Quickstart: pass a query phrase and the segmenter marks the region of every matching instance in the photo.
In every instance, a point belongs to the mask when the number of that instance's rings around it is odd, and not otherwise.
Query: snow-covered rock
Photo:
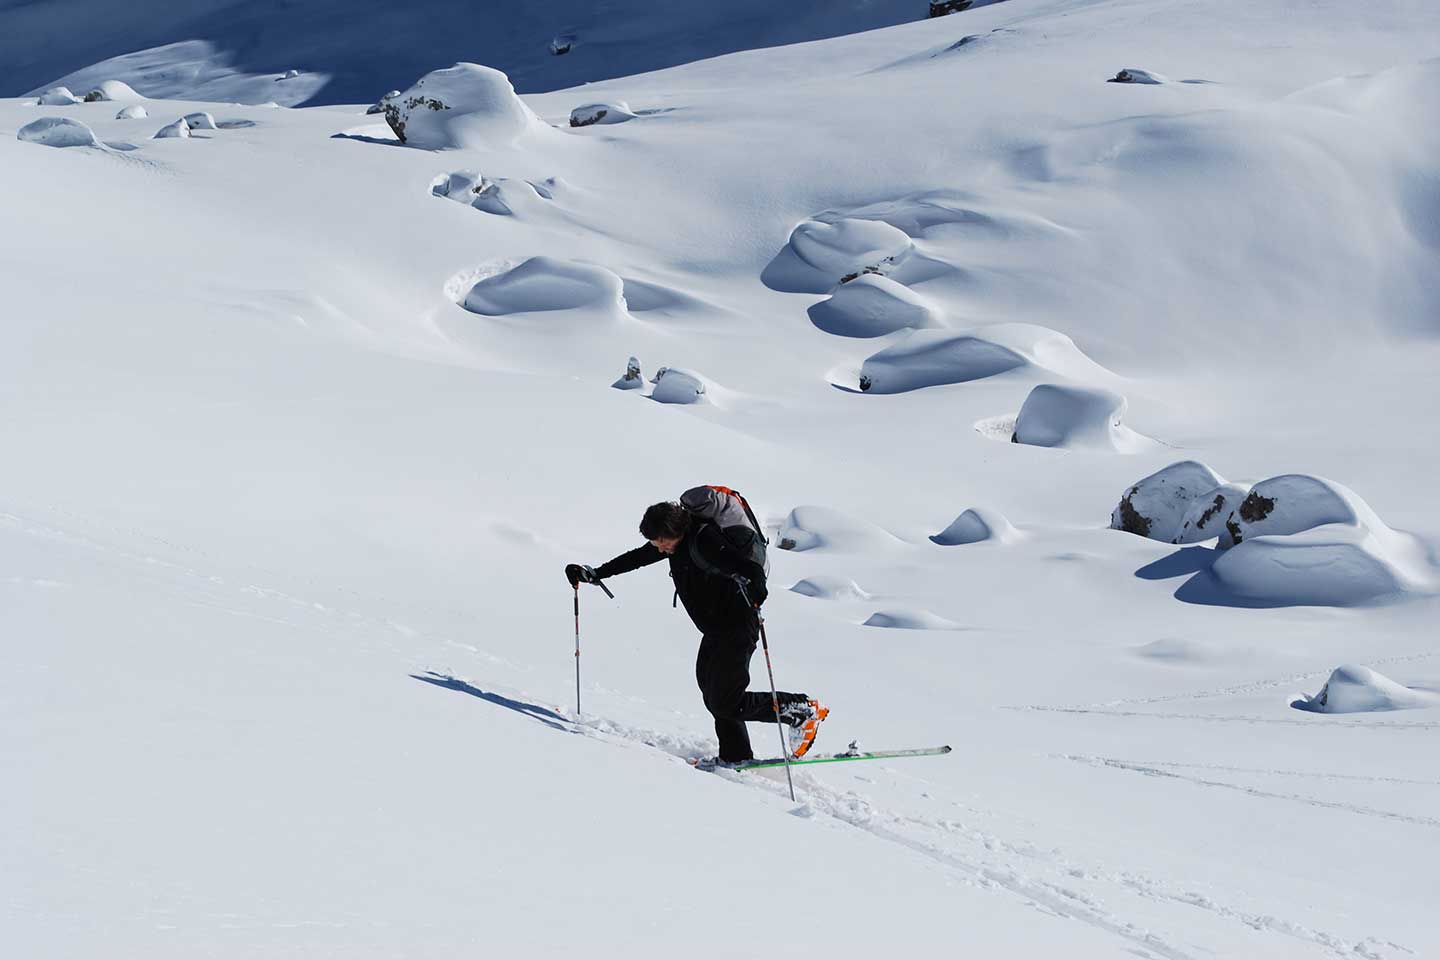
[[[185,119],[181,118],[163,127],[153,135],[153,139],[180,138],[191,138],[191,128]]]
[[[1362,526],[1368,529],[1386,529],[1384,524],[1367,504],[1351,490],[1329,480],[1307,475],[1291,474],[1270,478],[1255,484],[1226,519],[1229,544],[1236,544],[1260,536],[1293,534],[1328,524]]]
[[[1001,513],[985,508],[971,508],[964,511],[941,532],[930,537],[931,542],[944,546],[964,545],[988,541],[1003,543],[1014,541],[1022,535]]]
[[[1440,705],[1440,694],[1429,691],[1408,688],[1365,666],[1348,664],[1335,669],[1319,692],[1313,696],[1302,696],[1290,705],[1311,712],[1334,714],[1383,711],[1427,707]]]
[[[594,308],[610,311],[623,311],[623,283],[617,275],[603,267],[545,256],[535,256],[506,271],[477,282],[464,297],[463,306],[470,311],[487,316]]]
[[[367,115],[371,115],[383,113],[388,102],[397,98],[401,95],[401,91],[397,90],[391,90],[384,95],[374,104],[369,107],[366,111]]]
[[[779,549],[797,551],[826,548],[844,552],[859,552],[896,546],[902,543],[895,536],[875,525],[855,518],[830,508],[818,506],[801,506],[793,509],[776,535],[775,542]]]
[[[667,366],[659,371],[650,397],[657,402],[672,404],[690,404],[702,402],[706,398],[707,386],[705,378],[693,371]]]
[[[28,123],[17,131],[17,140],[55,147],[100,147],[101,145],[91,128],[85,124],[68,118],[44,117]]]
[[[612,102],[589,103],[576,107],[571,111],[569,122],[570,127],[583,127],[598,124],[613,124],[625,122],[636,117],[625,101],[616,101]]]
[[[1118,83],[1145,84],[1157,85],[1168,82],[1167,78],[1154,72],[1133,68],[1123,68],[1113,77],[1108,79],[1107,82]]]
[[[816,327],[828,333],[846,337],[869,338],[881,336],[907,328],[933,327],[940,325],[939,312],[926,298],[895,281],[876,273],[866,273],[834,287],[828,299],[810,307],[809,316]]]
[[[862,391],[880,394],[899,393],[937,385],[960,383],[986,378],[1026,365],[1026,359],[1015,351],[972,334],[959,334],[935,330],[918,330],[866,359],[861,366],[859,386]]]
[[[85,102],[111,102],[134,103],[145,99],[128,84],[119,80],[105,80],[98,84],[86,94],[84,98]]]
[[[301,75],[301,71],[292,68],[286,71],[279,79],[282,80],[290,80],[299,78]]]
[[[184,120],[191,130],[214,130],[218,129],[215,119],[210,113],[201,111],[188,114],[184,116]]]
[[[1223,479],[1206,465],[1196,461],[1188,460],[1174,463],[1132,484],[1122,496],[1112,514],[1110,528],[1135,534],[1164,542],[1174,542],[1192,505],[1203,495],[1208,496],[1224,483]],[[1205,516],[1204,526],[1213,531],[1215,524],[1210,516]]]
[[[503,146],[527,131],[544,126],[516,94],[504,72],[474,63],[458,63],[453,66],[427,74],[396,98],[385,101],[384,112],[387,122],[402,142],[418,147],[431,149],[478,148]]]
[[[140,119],[148,117],[148,111],[144,106],[137,104],[133,104],[123,108],[117,112],[115,119],[119,120],[134,119]]]
[[[76,104],[82,102],[66,86],[56,86],[43,91],[38,98],[38,105],[45,106],[59,106]]]
[[[828,277],[832,283],[861,272],[870,267],[885,272],[885,268],[904,258],[913,248],[913,242],[903,231],[883,221],[846,218],[833,222],[807,220],[795,227],[789,239],[789,247],[804,264]]]
[[[1121,423],[1127,408],[1127,400],[1118,393],[1102,389],[1050,384],[1041,384],[1032,389],[1018,414],[1013,442],[1046,447],[1067,447],[1101,449],[1132,452],[1144,441],[1142,437]]]
[[[613,388],[624,390],[638,390],[643,389],[645,384],[639,360],[633,356],[628,359],[625,373],[612,384]]]
[[[1176,530],[1171,542],[1179,544],[1199,543],[1217,537],[1221,548],[1232,546],[1234,542],[1224,522],[1248,495],[1250,487],[1244,484],[1224,483],[1194,498]]]
[[[434,196],[446,198],[469,205],[484,179],[479,172],[474,170],[460,170],[436,176],[431,183],[431,192]]]

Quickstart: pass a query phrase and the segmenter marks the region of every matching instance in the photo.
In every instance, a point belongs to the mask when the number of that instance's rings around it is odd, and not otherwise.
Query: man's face
[[[664,554],[673,554],[680,541],[680,538],[668,538],[658,537],[649,541],[657,549]]]

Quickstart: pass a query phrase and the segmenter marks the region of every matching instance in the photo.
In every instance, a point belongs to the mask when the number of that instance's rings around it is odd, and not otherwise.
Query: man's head
[[[663,553],[671,555],[691,527],[691,514],[677,502],[663,502],[654,504],[647,508],[640,523],[640,532],[650,543]]]

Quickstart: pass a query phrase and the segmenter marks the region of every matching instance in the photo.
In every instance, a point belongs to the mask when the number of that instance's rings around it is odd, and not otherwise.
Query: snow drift
[[[908,328],[934,327],[940,324],[939,311],[925,298],[893,280],[878,274],[867,273],[835,286],[828,299],[809,308],[809,316],[816,327],[834,335],[859,338],[873,338]]]
[[[36,120],[21,127],[17,133],[17,140],[55,147],[101,147],[102,145],[89,126],[81,122],[66,118],[47,117]]]
[[[636,114],[632,112],[628,104],[623,101],[616,102],[592,103],[584,104],[573,109],[570,114],[569,125],[573,128],[584,127],[599,124],[616,124],[625,122],[636,118]]]
[[[1144,438],[1121,423],[1128,407],[1126,399],[1118,393],[1102,389],[1048,384],[1035,386],[1027,397],[1016,420],[1013,442],[1040,446],[1135,452],[1144,442]]]
[[[930,537],[931,542],[944,546],[964,545],[990,541],[1002,543],[1013,542],[1022,535],[1001,513],[985,508],[971,508],[964,511],[941,532]]]
[[[593,308],[611,316],[624,312],[622,280],[611,271],[595,265],[537,255],[508,270],[475,283],[464,297],[463,306],[474,313],[490,316],[575,310],[583,308]]]
[[[793,509],[776,535],[775,542],[781,550],[803,551],[821,548],[843,552],[854,552],[893,547],[902,543],[895,536],[877,526],[829,508],[817,506],[801,506]]]

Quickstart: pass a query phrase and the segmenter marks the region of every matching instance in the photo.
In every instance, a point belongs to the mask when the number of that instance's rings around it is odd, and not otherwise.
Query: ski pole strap
[[[614,600],[614,595],[604,583],[603,581],[597,579],[593,581],[595,585],[599,586],[610,599]]]

